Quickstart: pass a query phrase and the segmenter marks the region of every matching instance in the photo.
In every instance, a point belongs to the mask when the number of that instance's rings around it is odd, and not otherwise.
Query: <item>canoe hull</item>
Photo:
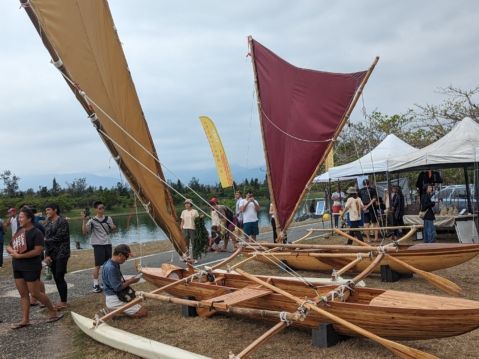
[[[401,246],[399,251],[390,253],[389,254],[419,269],[427,271],[434,271],[456,266],[468,261],[479,254],[479,245],[475,244],[418,244],[411,246]],[[275,258],[287,264],[292,268],[298,270],[320,271],[321,272],[330,273],[333,269],[340,269],[352,261],[355,256],[340,258],[336,257],[332,258],[316,256],[311,256],[305,251],[293,251],[283,252],[279,251],[274,253]],[[407,269],[389,260],[386,255],[381,262],[381,265],[388,265],[393,270],[397,272],[406,274],[411,272]],[[362,272],[371,262],[375,258],[366,258],[350,269],[350,272]],[[267,263],[272,263],[261,256],[256,256],[257,260]],[[323,251],[323,253],[341,253],[338,251]],[[373,272],[380,273],[380,267],[379,266]]]
[[[71,311],[72,319],[83,332],[95,340],[101,343],[116,349],[131,353],[143,358],[154,359],[174,359],[181,358],[204,359],[209,359],[207,357],[197,354],[175,347],[142,337],[108,325],[103,322],[95,328],[93,326],[93,320],[85,317]]]
[[[443,297],[368,288],[357,288],[351,295],[347,302],[330,302],[324,309],[380,336],[392,339],[409,340],[439,338],[459,335],[475,329],[479,327],[479,302],[462,299]],[[252,286],[254,283],[236,274],[218,274],[225,279],[216,283],[195,281],[176,285],[166,290],[170,295],[181,298],[193,297],[197,300],[205,300],[229,293],[246,286]],[[273,293],[263,297],[251,299],[240,303],[240,307],[269,310],[294,312],[299,308],[296,303],[280,295]],[[328,291],[336,286],[331,286],[310,288],[300,283],[287,280],[271,280],[273,284],[299,297],[315,298],[318,293]],[[172,283],[182,274],[178,271],[174,279],[164,277],[161,268],[142,268],[142,272],[145,280],[159,287]],[[309,328],[317,328],[320,323],[330,322],[315,312],[310,312],[303,322],[295,322],[294,325]],[[338,333],[350,336],[357,335],[346,328],[339,325],[333,325]]]

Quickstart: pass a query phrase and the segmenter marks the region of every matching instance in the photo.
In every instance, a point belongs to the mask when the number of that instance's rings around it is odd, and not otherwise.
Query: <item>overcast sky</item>
[[[245,57],[247,50],[247,36],[251,34],[254,38],[286,60],[298,66],[336,72],[353,72],[367,69],[377,54],[381,59],[365,90],[365,102],[368,112],[376,109],[387,114],[402,113],[415,104],[440,103],[438,88],[450,85],[466,89],[478,86],[479,72],[479,2],[471,1],[248,1],[144,1],[112,0],[110,6],[139,96],[161,161],[174,170],[215,168],[208,144],[198,119],[200,115],[209,115],[216,124],[232,166],[257,167],[264,163],[258,120],[253,95],[253,78],[250,60]],[[59,74],[49,62],[49,56],[25,13],[14,0],[0,2],[0,122],[0,171],[8,169],[19,175],[85,172],[118,177],[118,169],[78,103]],[[352,115],[354,122],[362,119],[359,105]]]

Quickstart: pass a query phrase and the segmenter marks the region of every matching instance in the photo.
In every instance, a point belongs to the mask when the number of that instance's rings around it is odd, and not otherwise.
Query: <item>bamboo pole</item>
[[[357,258],[342,268],[340,269],[335,272],[336,276],[340,276],[349,270],[357,264],[363,260],[363,258],[362,256],[358,256]]]
[[[388,255],[388,260],[400,265],[414,273],[424,278],[430,283],[440,289],[451,295],[458,296],[464,295],[463,290],[457,285],[451,281],[445,278],[429,272],[424,271],[413,266],[393,256]],[[343,236],[356,242],[361,245],[368,246],[366,244],[356,239],[356,238],[338,230],[337,231],[342,233]]]
[[[379,249],[375,246],[370,246],[365,243],[364,242],[364,246],[338,245],[330,245],[308,244],[290,244],[268,243],[259,243],[257,244],[250,244],[254,247],[260,246],[268,248],[273,248],[277,247],[281,248],[298,249],[317,249],[327,251],[341,251],[349,253],[376,251]],[[397,249],[392,247],[386,247],[386,251],[392,251],[397,252]]]
[[[276,198],[272,186],[270,166],[265,146],[265,136],[263,128],[262,123],[260,123],[261,132],[262,136],[263,147],[263,151],[266,163],[266,175],[270,196],[271,202],[273,203],[274,209],[276,213],[278,208],[276,202]],[[253,39],[251,35],[248,38],[249,53],[250,53],[252,60],[255,88],[257,96],[258,115],[262,118],[261,103],[259,86],[256,66],[255,61],[255,56],[254,52]],[[280,229],[280,235],[278,239],[281,241],[283,236],[283,227],[282,227],[278,216],[276,216]]]
[[[257,318],[263,318],[280,320],[280,315],[289,321],[300,321],[304,320],[304,316],[298,313],[283,312],[268,310],[264,310],[249,308],[230,306],[225,309],[221,306],[215,306],[215,303],[209,304],[196,300],[185,299],[146,292],[137,292],[138,296],[142,296],[148,299],[158,300],[162,302],[188,306],[198,308],[205,308],[227,313],[238,315],[247,315],[254,316]]]
[[[285,297],[308,309],[316,312],[322,316],[340,325],[341,325],[358,334],[368,338],[380,344],[398,356],[405,359],[439,359],[435,356],[430,354],[404,345],[381,337],[350,322],[319,307],[308,302],[304,299],[295,296],[284,290],[262,280],[240,269],[236,270],[246,278],[264,286]]]
[[[267,253],[261,253],[253,254],[250,258],[256,255],[256,257],[260,255],[264,257],[275,256],[279,255],[282,257],[303,257],[332,258],[357,258],[358,256],[362,256],[362,258],[367,258],[371,252],[365,251],[363,252],[337,253],[328,253],[300,252],[302,253],[295,252]]]
[[[371,264],[367,267],[360,273],[349,282],[354,286],[360,281],[370,274],[379,263],[384,255],[383,253],[380,253]],[[333,300],[334,302],[334,297],[339,295],[338,291],[341,287],[345,288],[342,286],[338,286],[338,287],[331,291],[326,295],[327,300]],[[345,296],[343,293],[343,297],[339,297],[342,301],[346,301],[351,293],[350,289]],[[319,299],[321,298],[317,298],[315,299]]]
[[[288,326],[286,322],[283,321],[276,323],[273,327],[263,334],[250,344],[238,354],[235,356],[233,356],[234,359],[239,359],[248,357],[257,347],[265,342],[273,336]],[[230,357],[233,357],[231,355],[230,353]]]
[[[389,248],[390,247],[395,246],[395,244],[406,240],[410,238],[412,235],[416,233],[417,229],[418,228],[414,226],[412,227],[411,227],[407,234],[395,241],[384,246],[385,248]],[[367,243],[360,241],[354,237],[339,229],[335,229],[334,232],[347,239],[349,239],[363,247],[368,245]]]
[[[423,225],[413,225],[409,226],[392,226],[378,227],[377,229],[385,230],[404,229],[416,229],[416,230],[423,227]],[[312,228],[308,231],[315,232],[331,232],[335,230],[335,228],[326,229],[318,228]],[[363,231],[368,230],[365,228],[347,228],[347,231]]]

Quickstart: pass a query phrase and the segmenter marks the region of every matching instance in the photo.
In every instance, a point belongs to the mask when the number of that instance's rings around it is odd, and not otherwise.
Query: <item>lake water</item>
[[[111,236],[113,244],[126,243],[141,243],[159,240],[166,240],[168,239],[163,231],[153,223],[150,217],[146,214],[139,214],[137,222],[137,215],[121,215],[113,216],[113,220],[118,229],[117,232],[113,233]],[[89,236],[84,236],[81,232],[81,227],[82,223],[80,219],[72,219],[69,221],[70,231],[71,249],[75,249],[76,247],[75,242],[80,242],[82,248],[91,248],[89,241]],[[259,227],[265,227],[269,226],[269,216],[265,211],[259,214]],[[205,222],[207,230],[211,227],[209,217]],[[8,233],[5,239],[9,238]]]

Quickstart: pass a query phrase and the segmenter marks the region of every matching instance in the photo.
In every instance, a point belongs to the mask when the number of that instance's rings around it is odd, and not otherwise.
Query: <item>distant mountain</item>
[[[75,179],[86,178],[87,184],[96,187],[101,186],[107,188],[114,187],[121,180],[118,178],[109,177],[105,176],[101,176],[89,173],[75,173],[71,174],[55,174],[33,175],[18,176],[21,178],[19,182],[19,189],[24,191],[30,188],[36,191],[40,187],[45,186],[48,188],[52,187],[53,178],[55,178],[58,184],[63,188],[67,187],[67,183],[72,183]]]
[[[63,188],[67,187],[67,183],[72,183],[75,179],[86,178],[87,184],[96,187],[101,186],[107,188],[114,187],[120,180],[119,178],[97,175],[89,173],[75,173],[71,174],[54,174],[32,175],[26,175],[20,176],[19,189],[23,191],[31,188],[36,191],[40,187],[45,186],[51,189],[53,178],[55,178],[58,184]],[[178,170],[174,172],[184,184],[188,184],[193,177],[198,178],[201,184],[206,184],[213,185],[219,182],[216,169],[211,168],[200,170]],[[238,166],[232,166],[233,179],[237,182],[241,182],[245,179],[257,178],[262,181],[265,177],[265,172],[264,168],[246,168]],[[167,175],[167,179],[176,182],[178,178]]]
[[[213,185],[219,182],[218,174],[215,168],[208,168],[210,169],[196,170],[181,170],[175,171],[176,174],[184,184],[188,184],[193,177],[197,178],[201,184],[206,184]],[[261,181],[265,178],[266,174],[265,169],[260,167],[256,168],[246,168],[239,166],[233,166],[231,167],[233,177],[236,182],[242,182],[246,179],[257,178]],[[176,182],[178,178],[174,178],[167,175],[167,178],[172,181]]]

